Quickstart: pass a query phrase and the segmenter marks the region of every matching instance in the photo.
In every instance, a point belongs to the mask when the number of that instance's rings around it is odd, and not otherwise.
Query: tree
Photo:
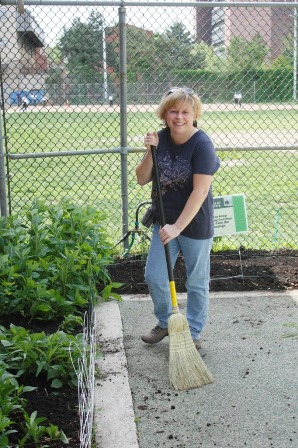
[[[190,32],[187,29],[185,25],[181,22],[175,22],[166,30],[165,34],[170,40],[172,39],[176,39],[177,43],[178,41],[181,46],[187,47],[191,47],[193,43],[193,39]]]
[[[143,28],[137,27],[132,25],[128,25],[126,30],[127,72],[128,81],[136,81],[143,77],[147,78],[150,77],[154,69],[156,63],[153,33]],[[109,29],[107,38],[108,46],[108,59],[115,72],[119,72],[119,54],[120,50],[119,45],[119,28],[118,25]]]
[[[285,38],[283,42],[283,49],[281,55],[276,58],[273,62],[271,66],[271,68],[292,68],[294,63],[294,34],[293,32],[289,32],[289,33]]]
[[[227,48],[226,55],[227,56],[226,63],[228,69],[234,71],[239,71],[255,69],[260,68],[263,64],[266,57],[269,51],[264,40],[258,32],[253,38],[249,41],[241,37],[236,37],[232,38],[229,47]]]
[[[80,18],[75,18],[70,28],[64,28],[64,33],[58,43],[58,47],[64,59],[68,72],[80,82],[98,82],[102,79],[103,47],[102,36],[103,38],[103,18],[99,12],[93,10],[87,20],[88,21],[83,23]]]
[[[198,67],[195,66],[196,62],[191,52],[193,48],[193,43],[194,41],[190,33],[182,22],[175,22],[162,34],[155,34],[155,44],[157,63],[159,68],[159,72],[162,73],[169,74],[175,70],[191,68],[201,68],[202,63],[202,59],[200,54]]]
[[[214,51],[213,47],[210,46],[204,42],[200,41],[195,43],[190,53],[193,59],[193,67],[197,69],[205,69],[211,71],[217,72],[222,65],[222,58],[217,55]]]
[[[61,52],[57,46],[53,47],[46,47],[45,51],[46,51],[48,63],[47,78],[46,80],[47,84],[60,84],[62,80],[62,75],[64,67],[63,60],[63,58]]]
[[[126,33],[127,37],[127,75],[129,81],[137,81],[141,79],[151,80],[156,78],[162,74],[165,78],[173,69],[180,68],[185,68],[189,67],[193,68],[199,59],[199,66],[201,69],[202,61],[202,55],[198,56],[191,55],[191,50],[193,46],[193,40],[190,33],[182,23],[176,22],[167,29],[163,34],[157,33],[138,27],[128,24]],[[115,71],[118,71],[119,61],[119,27],[117,26],[109,29],[107,38],[108,46],[108,59]]]
[[[270,67],[270,69],[275,70],[282,69],[292,69],[293,67],[293,65],[289,59],[283,54],[281,54],[273,61]]]

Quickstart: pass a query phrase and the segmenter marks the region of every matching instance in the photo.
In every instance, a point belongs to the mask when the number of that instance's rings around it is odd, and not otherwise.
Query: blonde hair
[[[191,89],[185,88],[174,88],[163,95],[162,99],[156,111],[156,115],[163,121],[164,125],[167,125],[166,120],[167,111],[177,104],[186,104],[192,106],[194,113],[194,124],[196,127],[196,121],[201,118],[202,114],[202,105],[199,96],[194,93]]]

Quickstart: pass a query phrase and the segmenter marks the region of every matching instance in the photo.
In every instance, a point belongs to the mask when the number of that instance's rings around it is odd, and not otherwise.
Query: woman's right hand
[[[153,162],[151,154],[151,147],[153,146],[157,147],[159,141],[157,132],[147,132],[144,138],[144,144],[148,150],[139,164],[136,168],[136,172],[138,184],[142,186],[152,181],[153,175]]]
[[[148,151],[149,150],[152,149],[149,147],[153,146],[157,147],[158,145],[158,141],[159,141],[157,132],[147,132],[147,133],[144,138],[144,144]]]

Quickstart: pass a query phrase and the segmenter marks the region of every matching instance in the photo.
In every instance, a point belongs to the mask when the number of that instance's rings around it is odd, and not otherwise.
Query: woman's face
[[[176,103],[167,111],[166,116],[166,123],[170,130],[171,135],[184,136],[189,136],[193,129],[193,123],[195,119],[194,115],[194,111],[192,105],[185,103]]]

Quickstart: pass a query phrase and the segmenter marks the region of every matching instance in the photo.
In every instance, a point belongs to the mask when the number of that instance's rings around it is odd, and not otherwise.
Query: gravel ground
[[[114,319],[106,339],[110,342],[104,353],[110,360],[109,373],[97,385],[99,395],[105,382],[111,389],[116,385],[114,398],[105,397],[105,405],[101,394],[98,405],[102,412],[96,416],[103,423],[98,448],[130,448],[136,446],[143,448],[165,447],[170,448],[209,448],[213,447],[228,448],[289,448],[298,446],[297,422],[298,408],[297,360],[293,353],[297,353],[298,331],[297,316],[298,290],[288,291],[266,291],[218,292],[211,293],[210,316],[203,338],[202,358],[215,377],[215,383],[194,390],[177,392],[170,387],[168,373],[169,363],[168,342],[167,338],[157,345],[146,345],[140,339],[140,335],[156,324],[152,314],[152,304],[147,295],[126,296],[120,304],[110,303],[119,308],[121,316],[117,325]],[[120,396],[124,394],[121,381],[115,381],[120,368],[112,368],[114,356],[119,352],[119,336],[113,340],[113,333],[119,325],[123,336],[123,351],[126,360],[122,364],[128,379],[133,409],[133,424],[137,445],[132,442],[126,443],[127,422],[124,429],[118,414],[128,415],[128,411],[123,411]],[[109,406],[118,424],[113,424],[104,416]],[[178,299],[182,313],[185,306],[185,295],[179,294]],[[104,431],[109,435],[104,440]],[[100,318],[106,322],[105,315]]]

